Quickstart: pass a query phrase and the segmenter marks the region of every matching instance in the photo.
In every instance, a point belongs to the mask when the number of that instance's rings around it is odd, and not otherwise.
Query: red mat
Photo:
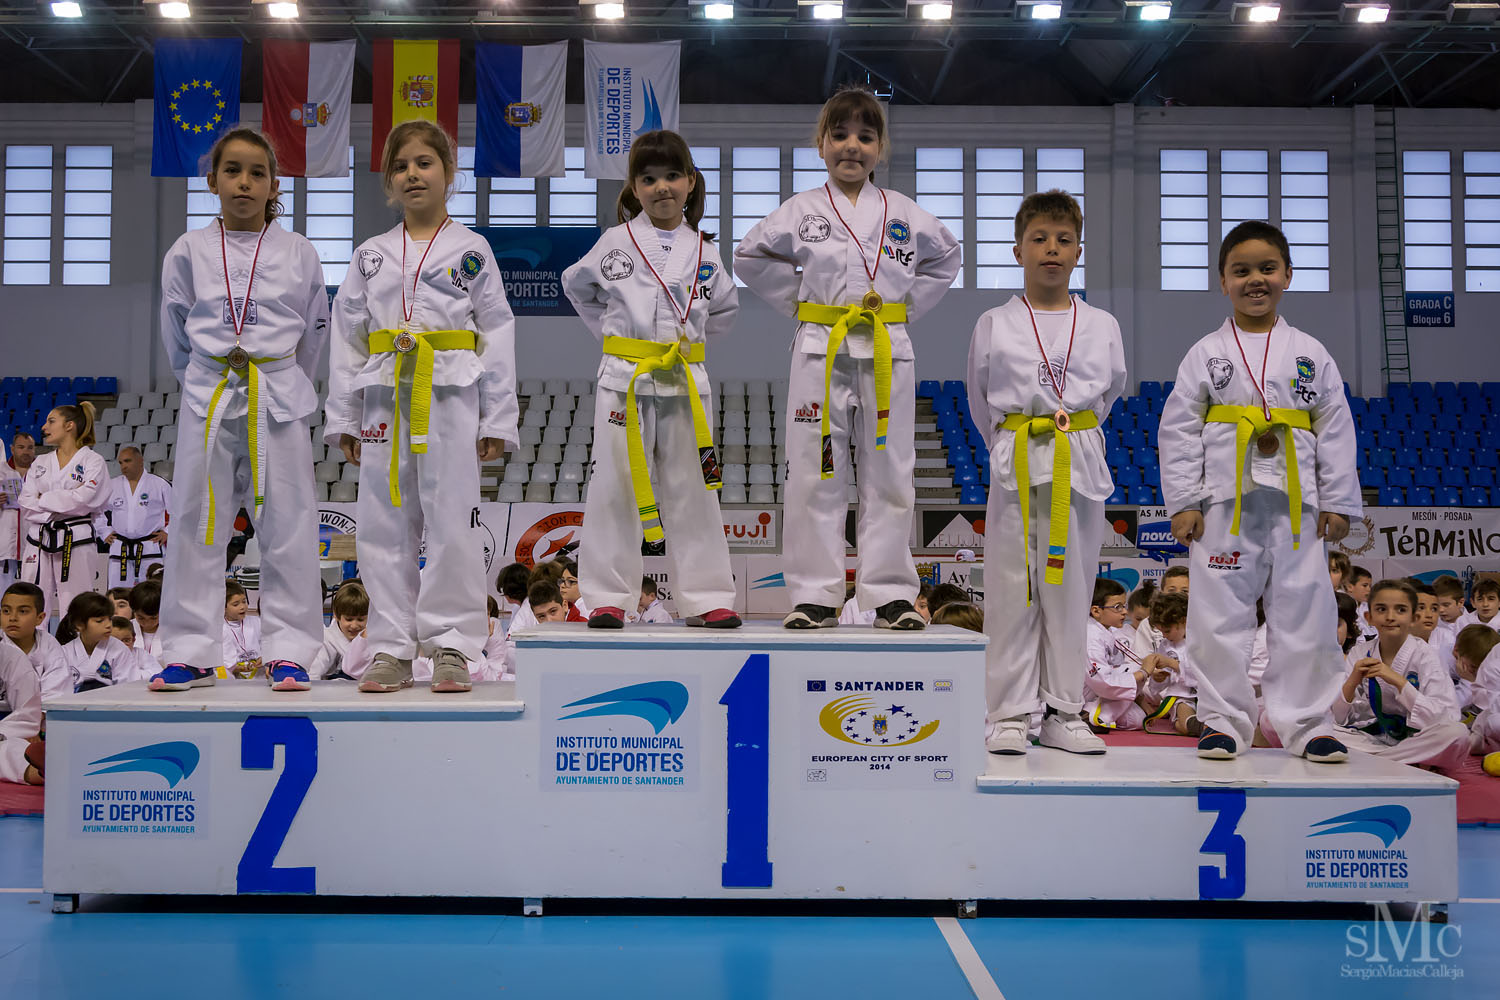
[[[1457,773],[1445,773],[1459,782],[1457,802],[1457,820],[1460,825],[1500,825],[1500,779],[1483,773],[1480,757],[1466,757],[1464,769]],[[1107,744],[1113,746],[1194,746],[1196,741],[1188,737],[1148,734],[1138,731],[1106,733],[1103,737]]]
[[[11,815],[43,815],[44,787],[0,781],[0,816]]]

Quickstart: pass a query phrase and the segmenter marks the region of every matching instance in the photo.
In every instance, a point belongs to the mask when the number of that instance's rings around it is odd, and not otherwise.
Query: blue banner
[[[561,274],[566,268],[584,257],[600,238],[601,232],[598,227],[473,227],[491,245],[497,267],[501,272],[510,306],[516,316],[577,316],[562,290]]]
[[[1454,297],[1453,293],[1407,292],[1405,296],[1405,326],[1410,327],[1444,327],[1451,328],[1455,326]]]
[[[238,39],[157,39],[154,48],[154,95],[152,176],[197,176],[206,173],[201,162],[221,132],[240,121],[240,84],[242,41]]]

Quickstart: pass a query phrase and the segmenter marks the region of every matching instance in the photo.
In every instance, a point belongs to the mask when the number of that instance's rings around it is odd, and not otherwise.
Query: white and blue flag
[[[585,174],[589,177],[626,180],[630,148],[636,136],[660,129],[677,130],[679,126],[679,95],[680,41],[639,44],[620,44],[585,41]]]
[[[496,44],[477,44],[475,53],[477,138],[474,170],[478,177],[522,177],[561,176],[565,174],[564,151],[565,89],[567,41],[531,46]]]

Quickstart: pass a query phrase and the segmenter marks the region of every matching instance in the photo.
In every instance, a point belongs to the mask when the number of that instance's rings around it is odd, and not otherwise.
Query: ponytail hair
[[[90,401],[83,401],[74,405],[60,405],[54,408],[64,422],[70,422],[74,425],[77,444],[81,447],[90,446],[96,444],[95,429],[95,407]]]
[[[206,175],[210,177],[217,173],[225,148],[230,141],[241,140],[261,148],[266,153],[271,181],[274,185],[278,178],[278,170],[276,153],[269,139],[261,132],[248,126],[238,125],[227,130],[216,140],[206,158],[207,164]],[[285,212],[280,200],[279,188],[266,202],[264,219],[269,224]]]
[[[644,210],[633,190],[637,178],[651,168],[666,167],[694,177],[694,186],[684,207],[684,216],[690,227],[699,232],[703,239],[711,242],[715,238],[713,233],[702,233],[699,227],[706,206],[706,187],[704,175],[693,165],[690,148],[678,133],[667,130],[657,130],[641,134],[632,144],[628,164],[627,178],[617,200],[616,212],[618,221],[624,223],[641,214]]]

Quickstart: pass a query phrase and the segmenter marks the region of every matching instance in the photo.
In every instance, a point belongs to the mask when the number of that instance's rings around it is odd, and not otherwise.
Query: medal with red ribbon
[[[875,262],[873,269],[869,266],[869,259],[864,250],[861,242],[838,209],[830,188],[825,181],[825,191],[835,214],[849,235],[860,255],[862,266],[869,280],[869,289],[863,298],[861,304],[864,308],[877,312],[883,305],[883,300],[874,287],[881,259],[880,247],[885,237],[888,215],[888,201],[884,190],[877,188],[881,194],[883,206],[882,220],[876,243]]]
[[[1265,348],[1260,376],[1258,382],[1250,366],[1233,319],[1229,320],[1234,338],[1247,374],[1260,397],[1262,408],[1267,421],[1271,422],[1271,409],[1264,389],[1271,336],[1271,331],[1267,331]],[[1280,443],[1273,429],[1267,430],[1256,439],[1257,450],[1263,455],[1268,456],[1276,454]]]
[[[674,316],[678,319],[678,336],[679,340],[685,337],[688,318],[695,298],[694,291],[694,284],[701,269],[703,250],[703,240],[699,236],[697,261],[687,283],[686,308],[680,308],[672,290],[652,264],[648,256],[642,249],[633,232],[632,226],[627,224],[625,228],[634,246],[671,304]]]
[[[235,304],[227,259],[227,242],[223,220],[220,218],[221,254],[228,306],[236,340],[235,345],[228,354],[226,359],[230,367],[241,373],[248,367],[250,356],[241,346],[242,331],[249,315],[252,292],[259,252],[265,235],[269,228],[269,223],[263,226],[257,241],[251,264],[245,295],[238,309]]]
[[[394,343],[395,350],[403,354],[408,353],[416,347],[416,338],[410,333],[410,329],[422,273],[426,258],[435,244],[438,237],[451,220],[445,213],[445,218],[434,233],[420,259],[413,278],[413,286],[410,304],[406,296],[405,281],[406,251],[408,232],[406,224],[403,219],[402,275],[401,279],[403,326]]]
[[[1077,301],[1070,296],[1072,319],[1067,351],[1060,376],[1055,374],[1041,340],[1034,312],[1027,297],[1023,295],[1022,300],[1028,310],[1037,346],[1041,355],[1043,369],[1058,398],[1059,408],[1053,415],[1056,428],[1060,431],[1067,432],[1070,425],[1070,419],[1062,403],[1065,384],[1076,332],[1077,310]]]

